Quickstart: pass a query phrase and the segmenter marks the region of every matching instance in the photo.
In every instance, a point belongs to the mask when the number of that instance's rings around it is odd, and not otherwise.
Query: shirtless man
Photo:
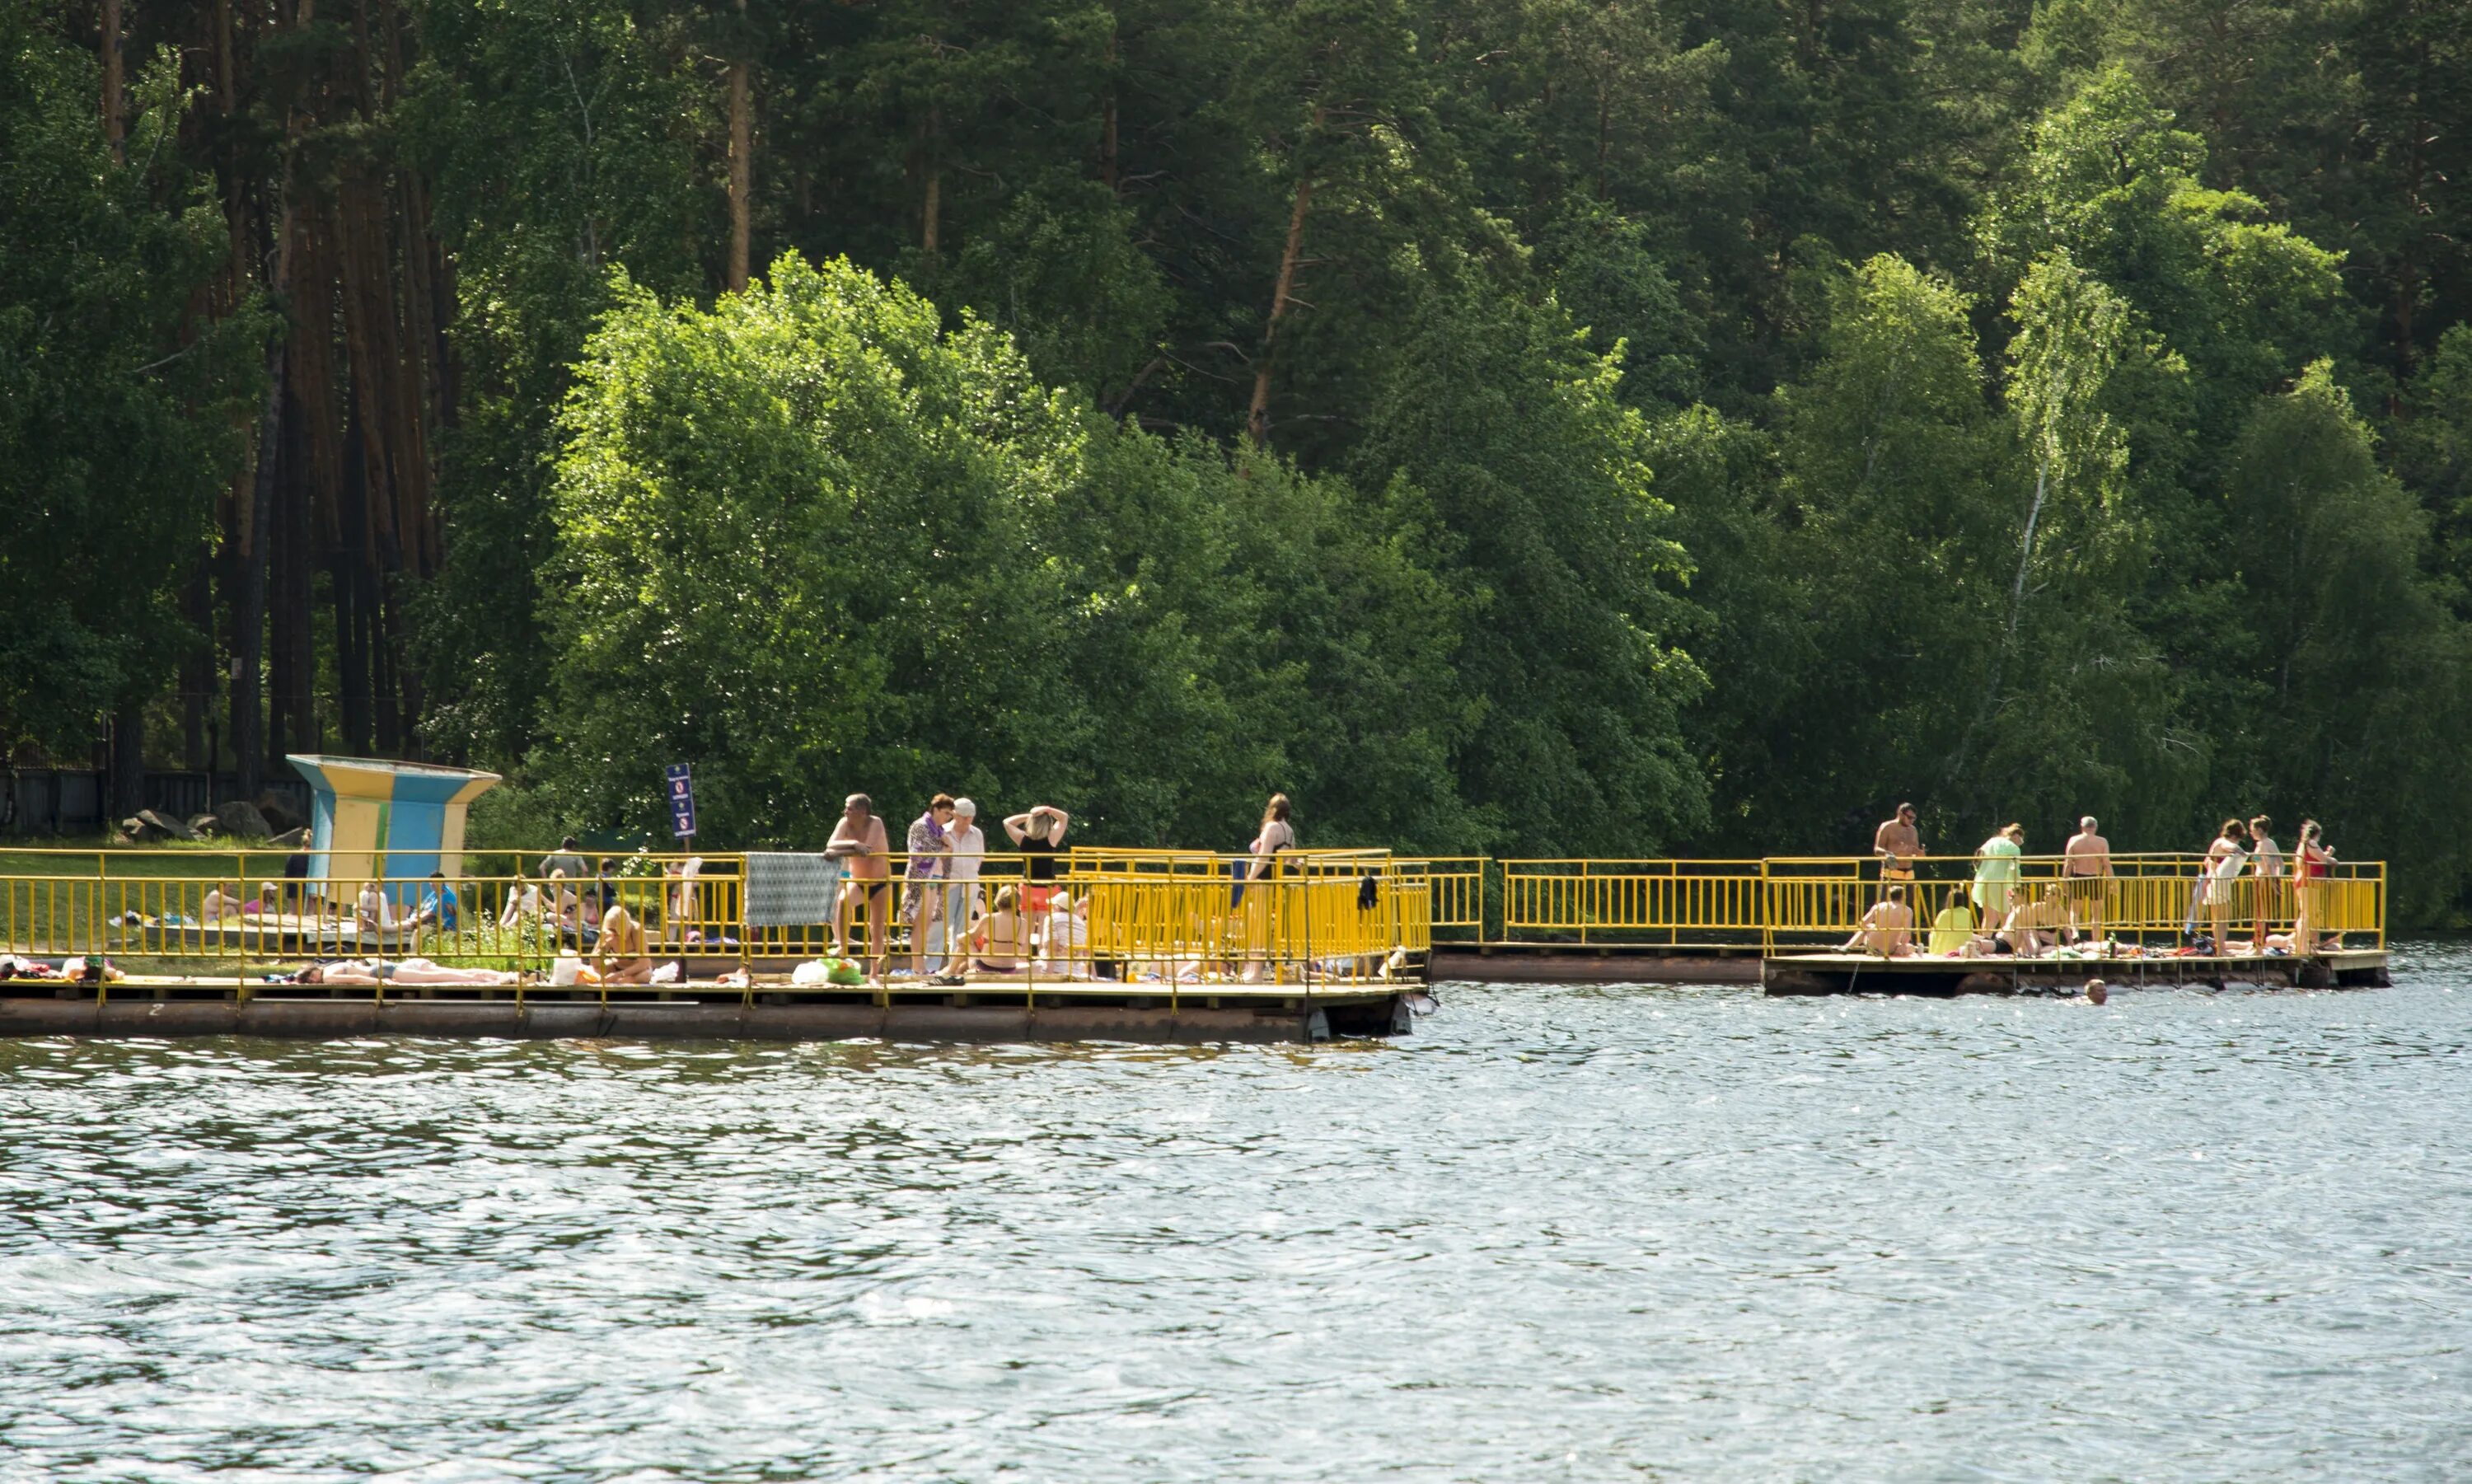
[[[1913,939],[1913,913],[1906,903],[1906,887],[1890,886],[1885,898],[1866,912],[1857,931],[1842,946],[1849,951],[1859,947],[1882,957],[1911,956],[1916,951]]]
[[[613,903],[604,915],[597,945],[602,982],[606,985],[641,985],[650,983],[654,966],[650,957],[643,926],[622,903]]]
[[[854,905],[864,905],[868,920],[868,950],[866,959],[868,983],[881,988],[889,968],[891,889],[889,877],[889,842],[884,823],[872,814],[871,802],[866,794],[852,794],[846,799],[844,811],[823,852],[842,861],[845,875],[837,908],[836,936],[845,944],[851,941],[847,917]]]
[[[1875,831],[1874,853],[1880,860],[1881,879],[1885,882],[1911,882],[1914,877],[1913,861],[1923,852],[1915,824],[1916,812],[1912,802],[1900,802],[1892,818],[1881,823]]]
[[[2105,900],[2105,880],[2113,874],[2107,841],[2097,832],[2098,820],[2091,815],[2080,818],[2080,830],[2065,845],[2062,866],[2072,922],[2093,937],[2101,934]]]

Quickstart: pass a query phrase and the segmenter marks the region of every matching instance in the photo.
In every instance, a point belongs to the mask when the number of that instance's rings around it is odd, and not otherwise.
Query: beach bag
[[[549,985],[553,987],[571,987],[577,984],[582,968],[582,959],[575,955],[560,955],[554,963],[550,972]]]

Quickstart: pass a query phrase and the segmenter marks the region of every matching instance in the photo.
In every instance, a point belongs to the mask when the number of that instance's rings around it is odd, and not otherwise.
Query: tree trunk
[[[401,625],[393,591],[392,573],[380,573],[376,601],[368,608],[374,637],[370,650],[372,675],[371,691],[374,704],[374,740],[378,755],[400,758],[406,752],[399,701]]]
[[[729,67],[729,203],[731,233],[726,286],[729,292],[743,292],[749,282],[751,244],[751,142],[750,62],[745,54],[749,42],[744,35],[739,37],[739,55]],[[747,9],[746,0],[737,0],[743,34]]]
[[[355,419],[344,442],[342,485],[337,503],[339,537],[333,547],[331,574],[342,749],[350,755],[367,755],[370,745],[370,697],[367,611],[368,605],[367,452]]]
[[[109,765],[111,792],[110,820],[115,823],[145,807],[145,695],[125,696],[115,710],[111,731]]]
[[[1263,339],[1248,417],[1248,430],[1255,444],[1268,444],[1269,411],[1276,330],[1292,296],[1313,185],[1310,178],[1298,180],[1290,224],[1275,282],[1274,295]]]
[[[1979,729],[1993,716],[2005,670],[2005,660],[2013,648],[2039,520],[2048,493],[2051,460],[2048,456],[2038,462],[2035,489],[2022,540],[2020,562],[2012,586],[2011,605],[2000,645],[1993,655],[1986,684],[1975,716],[1968,722],[1950,763],[1949,774],[1952,779],[1959,778]]]
[[[213,595],[210,554],[202,548],[197,555],[195,570],[183,592],[183,614],[199,633],[181,666],[182,764],[189,771],[211,771],[215,763],[206,742],[207,705],[216,687]]]
[[[940,166],[938,155],[940,120],[939,109],[930,107],[921,152],[921,161],[925,179],[922,210],[922,251],[932,259],[939,251],[940,217]]]
[[[270,549],[269,536],[282,434],[288,340],[278,339],[269,355],[270,391],[259,429],[257,462],[243,519],[241,540],[235,556],[240,567],[240,600],[234,619],[234,662],[230,697],[237,790],[244,798],[254,798],[260,787],[264,755],[261,683]],[[278,249],[278,264],[288,253]]]
[[[1119,110],[1116,76],[1117,55],[1117,38],[1112,30],[1105,49],[1105,62],[1108,73],[1107,92],[1103,105],[1102,135],[1100,149],[1100,175],[1103,182],[1114,195],[1119,187]]]
[[[121,43],[122,18],[122,0],[101,0],[102,108],[105,132],[115,162],[125,164],[124,117],[125,113],[123,63]]]

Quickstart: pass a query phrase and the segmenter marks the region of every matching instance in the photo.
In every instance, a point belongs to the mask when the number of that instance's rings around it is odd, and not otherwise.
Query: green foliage
[[[546,680],[547,649],[536,624],[539,572],[552,552],[546,492],[557,416],[586,335],[608,303],[608,267],[623,266],[635,281],[671,293],[700,282],[696,144],[682,122],[694,117],[706,89],[683,52],[682,16],[625,4],[569,0],[423,0],[420,16],[428,50],[404,110],[408,145],[437,179],[439,233],[455,252],[460,311],[453,333],[464,392],[456,425],[444,443],[440,494],[447,556],[440,580],[422,597],[418,634],[435,697],[426,729],[436,745],[499,765],[520,757],[532,738]]]
[[[691,760],[716,835],[812,844],[853,786],[904,812],[934,787],[1070,806],[1091,839],[1235,845],[1272,788],[1295,795],[1308,839],[1496,850],[1844,850],[1902,796],[1945,847],[2024,815],[2041,841],[2093,811],[2126,843],[2182,844],[2230,807],[2339,821],[2347,854],[2407,854],[2417,911],[2463,901],[2472,865],[2446,850],[2472,554],[2472,10],[2415,1],[1853,0],[1795,8],[1671,0],[1246,0],[736,6],[706,0],[421,0],[360,16],[237,7],[238,97],[183,98],[159,40],[213,77],[215,8],[139,7],[128,166],[103,141],[92,38],[24,0],[0,4],[0,486],[16,516],[0,573],[43,597],[0,640],[0,732],[68,748],[162,690],[195,634],[175,614],[264,407],[251,389],[269,318],[218,279],[232,240],[263,254],[293,186],[313,225],[345,181],[387,181],[386,242],[356,245],[337,338],[388,297],[453,347],[425,366],[443,571],[383,613],[387,694],[421,700],[423,746],[521,772],[506,826],[648,827],[659,763]],[[731,71],[752,77],[751,254],[773,277],[728,297]],[[346,355],[321,391],[349,418],[373,381]],[[421,227],[446,250],[436,282],[404,275]],[[350,539],[294,483],[319,548]]]
[[[1473,831],[1452,801],[1448,762],[1468,712],[1450,693],[1454,605],[1415,559],[1411,499],[1361,500],[1338,481],[1304,479],[1279,461],[1109,428],[1035,380],[1007,339],[975,322],[945,334],[932,304],[840,261],[818,269],[786,254],[766,280],[706,311],[621,285],[617,308],[589,345],[553,501],[559,549],[547,585],[555,728],[534,757],[536,778],[582,821],[620,825],[651,816],[662,762],[695,761],[704,826],[725,838],[809,840],[830,829],[845,792],[869,791],[892,813],[942,788],[997,801],[1063,797],[1097,838],[1182,843],[1240,829],[1271,790],[1291,791],[1318,836],[1467,845]]]
[[[215,323],[199,323],[192,305],[226,260],[227,238],[208,184],[178,164],[173,143],[183,100],[175,58],[159,56],[133,80],[138,110],[127,143],[128,164],[116,164],[95,122],[98,68],[33,0],[0,0],[0,511],[8,512],[8,537],[0,541],[0,583],[23,600],[0,634],[0,748],[25,741],[67,752],[91,742],[107,710],[163,685],[194,634],[178,611],[174,586],[209,537],[216,495],[240,467],[269,320],[253,306]]]
[[[2224,480],[2228,532],[2254,634],[2245,669],[2265,699],[2258,733],[2246,753],[2252,797],[2314,800],[2332,840],[2373,840],[2396,860],[2407,917],[2425,919],[2448,898],[2442,883],[2460,879],[2472,851],[2472,815],[2453,768],[2433,761],[2454,757],[2472,717],[2472,636],[2449,610],[2449,591],[2420,569],[2429,517],[2378,464],[2368,430],[2322,360],[2311,366],[2291,392],[2261,400],[2238,439]]]
[[[1399,331],[1400,358],[1369,422],[1357,461],[1367,483],[1393,469],[1423,491],[1452,542],[1436,553],[1447,584],[1471,605],[1459,682],[1485,708],[1461,768],[1464,796],[1490,814],[1507,850],[1611,854],[1652,849],[1703,826],[1705,787],[1680,740],[1678,711],[1705,682],[1695,663],[1669,641],[1695,615],[1675,590],[1689,565],[1666,526],[1670,509],[1651,493],[1650,435],[1642,414],[1621,402],[1616,359],[1590,357],[1565,315],[1495,296],[1471,265],[1460,265]]]
[[[1785,498],[1797,520],[1786,539],[1785,560],[1806,597],[1811,658],[1792,684],[1792,704],[1772,727],[1777,767],[1763,808],[1806,823],[1795,838],[1816,844],[1813,826],[1859,828],[1855,800],[1940,794],[1948,756],[1959,748],[1999,653],[2002,588],[1993,573],[2015,550],[2005,443],[1987,406],[1965,299],[1951,283],[1892,256],[1876,257],[1835,284],[1823,356],[1806,380],[1779,396]],[[1833,718],[1825,730],[1808,726],[1813,714]]]

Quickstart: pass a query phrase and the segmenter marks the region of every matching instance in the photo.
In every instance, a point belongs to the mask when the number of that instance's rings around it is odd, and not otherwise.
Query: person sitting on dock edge
[[[1900,802],[1891,818],[1880,824],[1875,832],[1873,854],[1879,858],[1880,876],[1883,883],[1911,882],[1914,879],[1914,860],[1924,852],[1916,826],[1916,810],[1911,802]]]
[[[2070,912],[2059,883],[2046,883],[2040,898],[2021,903],[2008,915],[2002,936],[2018,957],[2040,957],[2049,953],[2065,940],[2077,936],[2070,924]]]
[[[1967,953],[1968,945],[1974,940],[1976,920],[1963,896],[1952,896],[1949,901],[1932,920],[1928,947],[1931,953],[1941,956],[1974,956]]]
[[[601,960],[600,974],[604,985],[641,985],[650,983],[654,967],[650,957],[644,928],[622,902],[609,907],[602,919],[597,944]]]
[[[1913,938],[1913,913],[1907,903],[1907,889],[1902,885],[1891,885],[1884,898],[1866,912],[1857,931],[1842,946],[1847,952],[1860,947],[1884,958],[1911,956],[1916,952]]]
[[[1029,929],[1020,910],[1020,895],[1015,886],[1006,885],[996,892],[990,911],[981,918],[969,941],[976,971],[1000,974],[1017,973],[1031,947]]]

